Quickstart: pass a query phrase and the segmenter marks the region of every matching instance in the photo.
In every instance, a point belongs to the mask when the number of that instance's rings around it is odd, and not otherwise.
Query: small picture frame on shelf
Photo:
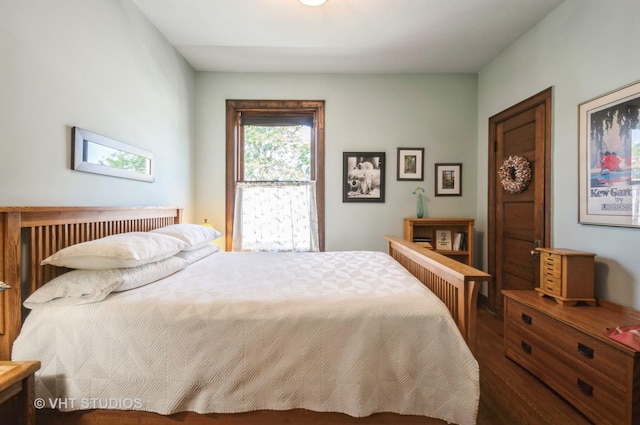
[[[435,165],[435,196],[462,196],[462,163],[439,163]]]
[[[451,230],[436,230],[436,239],[437,237],[436,246],[436,250],[452,250],[452,234]]]
[[[397,181],[424,181],[424,148],[404,148],[402,147],[397,149]]]

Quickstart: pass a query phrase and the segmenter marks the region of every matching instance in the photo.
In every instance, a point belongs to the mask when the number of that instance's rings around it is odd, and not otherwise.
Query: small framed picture
[[[385,198],[385,152],[343,152],[343,202],[384,202]]]
[[[435,196],[462,196],[462,163],[440,163],[435,165]]]
[[[397,181],[424,181],[424,148],[398,148],[397,153]]]

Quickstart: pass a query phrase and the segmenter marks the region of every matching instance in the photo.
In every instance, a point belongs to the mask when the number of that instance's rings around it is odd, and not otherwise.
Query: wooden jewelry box
[[[559,248],[545,248],[539,247],[535,250],[540,252],[540,276],[539,287],[535,288],[539,295],[551,297],[561,304],[569,303],[575,304],[582,302],[595,307],[596,303],[594,296],[594,280],[595,254],[591,253]]]

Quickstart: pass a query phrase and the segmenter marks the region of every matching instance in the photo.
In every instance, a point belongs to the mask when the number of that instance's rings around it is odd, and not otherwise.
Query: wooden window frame
[[[325,101],[275,100],[226,100],[226,151],[225,238],[225,247],[227,251],[231,251],[233,238],[233,220],[234,216],[236,184],[241,176],[244,165],[243,146],[240,142],[243,138],[241,120],[242,114],[254,114],[277,115],[282,116],[308,114],[313,116],[312,143],[315,141],[311,154],[311,178],[316,180],[316,195],[318,223],[318,238],[320,252],[325,250],[324,238],[325,230],[325,192],[324,129]]]

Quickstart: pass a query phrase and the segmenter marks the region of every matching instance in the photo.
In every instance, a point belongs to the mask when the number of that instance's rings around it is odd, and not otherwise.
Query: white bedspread
[[[45,406],[71,410],[98,408],[134,409],[169,414],[182,411],[230,413],[267,409],[274,410],[301,409],[341,412],[357,417],[385,411],[434,417],[461,424],[475,424],[479,398],[479,368],[443,303],[389,256],[380,252],[353,252],[313,253],[218,253],[191,265],[176,274],[142,288],[110,295],[103,302],[71,307],[55,307],[31,311],[13,348],[13,360],[40,360],[43,366],[37,374],[36,397],[43,399]]]

